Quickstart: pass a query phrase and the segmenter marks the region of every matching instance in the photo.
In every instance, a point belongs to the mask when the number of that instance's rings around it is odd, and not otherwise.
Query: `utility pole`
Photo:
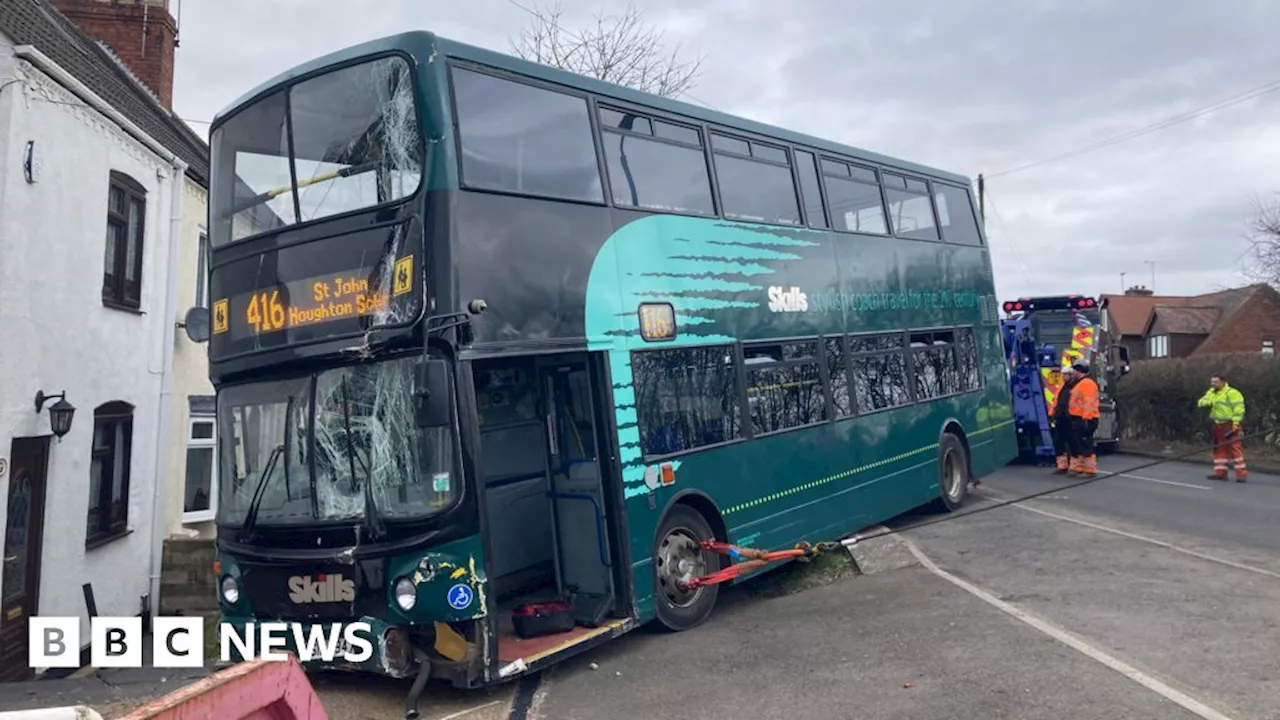
[[[1121,271],[1120,275],[1121,285],[1121,294],[1123,295],[1126,289],[1125,282],[1125,278],[1127,273]]]
[[[983,174],[979,173],[977,181],[978,185],[978,193],[979,211],[981,219],[985,224],[985,180]]]
[[[1156,261],[1144,261],[1144,264],[1150,265],[1151,269],[1151,284],[1150,288],[1153,294],[1155,291],[1155,279]]]

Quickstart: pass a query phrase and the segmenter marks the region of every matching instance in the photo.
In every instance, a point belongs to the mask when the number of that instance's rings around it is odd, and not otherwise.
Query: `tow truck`
[[[1105,302],[1088,296],[1069,295],[1044,297],[1025,297],[1003,303],[1004,318],[1001,323],[1021,461],[1051,464],[1055,455],[1052,438],[1052,410],[1063,382],[1062,370],[1080,360],[1088,362],[1100,390],[1099,421],[1095,439],[1099,452],[1114,452],[1119,445],[1121,412],[1113,395],[1117,380],[1129,371],[1129,356],[1126,347],[1111,344],[1109,335],[1101,326],[1100,318]]]

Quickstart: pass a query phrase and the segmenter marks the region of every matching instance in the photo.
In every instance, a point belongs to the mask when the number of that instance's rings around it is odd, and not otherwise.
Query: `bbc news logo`
[[[357,622],[343,624],[313,625],[280,622],[246,623],[241,627],[223,621],[218,628],[219,657],[223,663],[252,659],[283,662],[292,652],[302,661],[363,663],[373,657],[372,629],[369,623]],[[154,618],[151,645],[152,666],[180,668],[203,667],[206,657],[204,621],[201,617],[165,616]],[[90,642],[91,666],[99,668],[143,666],[144,646],[147,642],[140,617],[96,617],[91,619]],[[33,668],[79,668],[81,655],[80,620],[75,617],[31,617],[29,628],[29,666]]]

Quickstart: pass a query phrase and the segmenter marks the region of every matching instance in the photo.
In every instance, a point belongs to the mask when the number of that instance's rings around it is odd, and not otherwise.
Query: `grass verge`
[[[774,571],[761,575],[745,585],[744,589],[753,596],[768,597],[777,597],[795,594],[817,587],[829,585],[851,576],[858,575],[859,571],[850,554],[844,550],[820,555],[807,562],[792,562]]]

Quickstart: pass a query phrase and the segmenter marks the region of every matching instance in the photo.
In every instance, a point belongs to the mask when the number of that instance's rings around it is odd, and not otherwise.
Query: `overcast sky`
[[[1205,106],[1280,80],[1280,45],[1273,38],[1280,21],[1280,3],[1273,0],[1123,0],[916,0],[912,3],[883,0],[635,0],[670,43],[706,60],[687,101],[974,177],[988,175],[988,227],[1001,299],[1030,294],[1118,292],[1124,271],[1126,284],[1151,284],[1151,260],[1155,265],[1155,289],[1162,294],[1197,293],[1242,284],[1248,246],[1245,236],[1254,198],[1280,191],[1280,93],[1269,93],[1110,147],[1000,175]],[[186,119],[207,120],[246,91],[280,71],[348,45],[409,29],[427,29],[454,39],[502,51],[532,18],[518,6],[536,7],[535,0],[183,0],[174,94],[175,110]],[[590,22],[595,8],[621,8],[626,0],[564,0],[566,26]],[[204,136],[209,126],[191,123]]]

